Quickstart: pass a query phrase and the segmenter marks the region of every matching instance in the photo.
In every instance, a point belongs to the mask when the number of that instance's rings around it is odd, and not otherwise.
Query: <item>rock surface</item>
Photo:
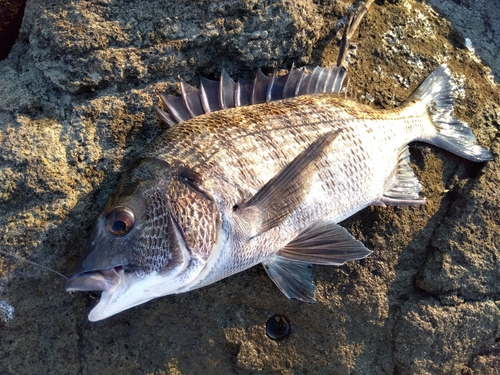
[[[451,21],[452,25],[459,34],[453,34],[456,38],[456,42],[460,43],[475,51],[487,65],[489,65],[492,69],[497,83],[500,82],[500,61],[498,52],[500,43],[500,9],[500,0],[482,1],[473,1],[469,0],[461,1],[456,1],[428,0],[428,3],[438,11],[445,17]]]
[[[63,277],[0,253],[0,372],[8,374],[36,373],[219,374],[298,374],[470,373],[495,374],[500,366],[500,192],[500,160],[481,165],[468,162],[436,148],[417,144],[411,147],[413,165],[430,203],[423,207],[366,209],[342,224],[375,252],[369,259],[339,267],[314,267],[318,303],[312,305],[286,299],[259,266],[198,291],[158,299],[97,323],[89,323],[86,317],[97,296],[91,293],[67,294],[63,289]],[[351,3],[307,0],[272,2],[229,0],[213,2],[98,0],[100,1],[28,1],[20,37],[9,57],[0,64],[0,250],[70,275],[94,218],[99,214],[125,165],[163,128],[154,110],[158,91],[175,92],[178,74],[195,85],[197,75],[213,76],[224,66],[231,75],[250,78],[257,67],[287,69],[292,63],[329,65],[336,61],[337,45],[330,32]],[[499,156],[500,90],[489,71],[463,43],[464,35],[422,1],[405,0],[374,3],[363,23],[349,54],[350,83],[360,97],[369,93],[377,107],[397,106],[435,66],[446,61],[464,89],[458,91],[457,116],[470,124],[480,141]],[[281,342],[270,341],[265,334],[265,321],[277,312],[290,318],[292,335]],[[480,0],[472,2],[489,14],[498,10],[494,1]],[[454,12],[446,13],[455,2],[447,0],[444,14],[463,18],[464,1]],[[494,51],[499,42],[484,37],[485,48]],[[474,36],[488,31],[474,22]],[[498,73],[500,62],[486,59]]]

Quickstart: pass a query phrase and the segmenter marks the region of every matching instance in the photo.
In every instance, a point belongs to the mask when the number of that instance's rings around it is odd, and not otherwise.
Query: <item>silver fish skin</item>
[[[481,162],[493,159],[490,151],[479,146],[468,125],[452,117],[453,108],[452,85],[448,68],[443,64],[435,70],[400,107],[388,110],[376,109],[331,93],[315,93],[246,106],[234,107],[195,116],[174,125],[151,144],[125,173],[95,225],[76,275],[65,284],[68,291],[87,290],[102,291],[101,300],[88,316],[91,321],[100,320],[157,297],[193,290],[210,284],[261,263],[271,278],[287,297],[310,302],[315,301],[310,264],[337,265],[368,256],[371,252],[337,223],[370,205],[416,205],[426,203],[420,195],[421,185],[410,169],[408,143],[418,141],[430,143],[470,160]],[[207,96],[203,91],[200,95],[202,105]],[[194,99],[183,94],[184,103]]]

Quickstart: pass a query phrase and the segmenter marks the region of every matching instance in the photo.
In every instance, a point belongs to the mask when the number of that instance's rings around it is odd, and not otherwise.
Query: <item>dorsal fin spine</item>
[[[204,113],[205,113],[201,105],[200,98],[200,90],[188,84],[188,83],[181,79],[180,81],[181,91],[181,95],[183,99],[185,105],[191,117],[195,117]]]
[[[270,82],[269,83],[267,90],[266,97],[266,102],[270,102],[272,99],[272,93],[273,89],[276,79],[276,72],[274,72]]]
[[[219,105],[220,109],[233,108],[235,107],[235,88],[236,84],[232,78],[228,74],[225,69],[222,69],[219,87]]]
[[[157,105],[155,108],[158,113],[163,121],[170,127],[176,124],[177,123],[170,115],[170,114],[164,111],[160,108]]]

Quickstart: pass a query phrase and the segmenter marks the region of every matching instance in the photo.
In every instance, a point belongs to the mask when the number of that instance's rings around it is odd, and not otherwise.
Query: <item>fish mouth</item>
[[[116,300],[120,298],[127,290],[130,286],[129,279],[126,275],[123,266],[118,266],[113,268],[98,270],[77,274],[68,279],[65,285],[65,290],[69,292],[84,291],[98,291],[102,292],[99,302],[90,312],[88,318],[91,322],[101,320],[117,313],[131,306],[128,305],[116,304]]]
[[[82,273],[74,275],[66,281],[65,290],[69,292],[82,291],[99,291],[111,293],[118,288],[122,281],[124,274],[124,270],[122,266],[112,268]]]

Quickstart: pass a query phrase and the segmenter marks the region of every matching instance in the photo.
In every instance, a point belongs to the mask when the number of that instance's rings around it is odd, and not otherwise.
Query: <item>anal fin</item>
[[[309,227],[277,253],[273,258],[263,262],[264,267],[273,281],[288,298],[294,298],[306,302],[315,302],[314,294],[315,288],[312,282],[311,264],[332,265],[341,265],[348,261],[364,258],[373,253],[352,236],[343,228],[332,221],[326,220],[315,223]]]
[[[315,287],[312,281],[312,272],[309,263],[292,262],[278,256],[262,263],[267,273],[279,289],[289,298],[294,298],[306,302],[315,302]]]
[[[408,146],[404,146],[399,153],[398,162],[391,185],[384,194],[378,203],[384,205],[400,206],[405,205],[420,205],[426,203],[426,199],[421,197],[420,194],[422,187],[410,166],[410,155]]]

